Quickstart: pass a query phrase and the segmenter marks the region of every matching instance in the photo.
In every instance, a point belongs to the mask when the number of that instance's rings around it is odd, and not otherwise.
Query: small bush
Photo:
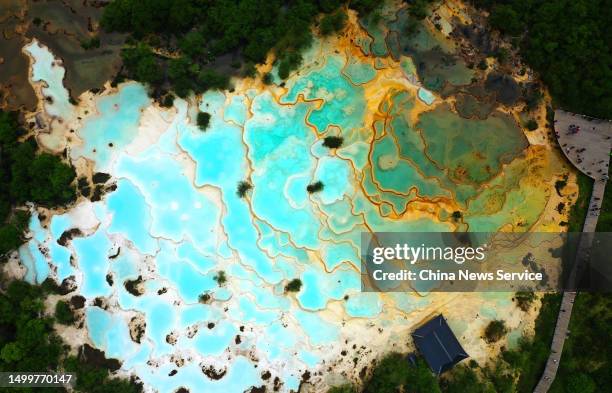
[[[256,72],[257,70],[254,63],[252,62],[248,62],[244,64],[244,67],[241,73],[243,77],[249,77],[251,78],[256,76]]]
[[[507,332],[504,320],[494,320],[489,323],[485,329],[485,341],[488,343],[494,343],[500,340]]]
[[[246,181],[240,181],[237,186],[237,192],[236,190],[237,195],[241,198],[244,198],[248,192],[248,191],[252,189],[252,185]]]
[[[222,286],[227,282],[227,278],[226,275],[224,271],[220,271],[212,278],[219,284],[217,285]]]
[[[557,192],[558,195],[561,196],[561,191],[566,187],[567,183],[567,179],[563,178],[565,179],[559,180],[558,179],[555,183],[555,188]]]
[[[500,48],[494,55],[500,64],[504,64],[508,61],[510,57],[510,53],[507,49],[503,48]]]
[[[332,387],[329,389],[327,393],[357,393],[357,389],[353,386],[349,384],[344,384],[346,385],[341,385]]]
[[[515,295],[515,299],[517,303],[517,307],[518,307],[523,311],[528,311],[536,296],[535,293],[531,292],[517,292]]]
[[[272,77],[271,73],[267,72],[269,73],[265,73],[262,77],[262,82],[266,85],[271,85],[273,81],[272,82]]]
[[[92,37],[91,39],[85,40],[81,42],[81,47],[86,50],[94,49],[100,47],[100,41],[99,37]]]
[[[205,304],[209,302],[211,299],[211,298],[210,294],[206,293],[203,293],[199,295],[198,299],[199,303]]]
[[[526,126],[529,131],[533,131],[537,129],[538,128],[538,124],[536,120],[532,119],[531,118],[528,122],[527,120]]]
[[[437,381],[430,369],[426,364],[423,359],[418,358],[415,365],[411,364],[406,358],[406,355],[392,352],[381,359],[373,368],[370,377],[364,381],[363,393],[392,393],[399,392],[440,393],[440,389]]]
[[[319,192],[323,190],[324,189],[324,185],[321,181],[317,181],[317,182],[310,184],[307,187],[307,192],[312,194],[313,193]]]
[[[343,142],[343,138],[342,137],[332,136],[328,136],[324,138],[323,146],[324,146],[331,149],[335,149],[340,148]]]
[[[430,11],[429,7],[431,2],[430,0],[417,0],[410,2],[408,11],[410,15],[414,18],[418,20],[423,20],[429,15]]]
[[[166,94],[161,101],[161,106],[164,107],[168,108],[173,106],[174,102],[174,95],[170,94]]]
[[[55,312],[55,318],[57,322],[64,325],[68,325],[72,324],[75,320],[74,314],[68,302],[60,300],[56,303]]]
[[[199,128],[203,131],[205,131],[208,127],[210,123],[210,120],[211,116],[209,113],[205,112],[199,112],[197,116],[197,124]]]
[[[302,286],[302,283],[300,279],[294,278],[296,279],[292,279],[285,287],[285,291],[288,292],[299,292]]]

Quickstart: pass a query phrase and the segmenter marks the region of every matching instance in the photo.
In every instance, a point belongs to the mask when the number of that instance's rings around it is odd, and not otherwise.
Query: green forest
[[[11,371],[25,371],[62,370],[77,374],[75,391],[90,393],[136,393],[141,391],[141,386],[133,381],[110,377],[108,365],[114,363],[101,359],[93,360],[84,356],[84,351],[75,356],[70,354],[67,347],[53,329],[53,323],[58,319],[65,323],[75,321],[67,317],[73,312],[68,309],[56,313],[55,317],[44,316],[44,302],[48,295],[58,293],[58,287],[49,280],[37,287],[22,281],[11,281],[0,293],[0,372]],[[44,388],[45,392],[66,392],[64,388]],[[18,391],[34,392],[41,388],[25,388]]]
[[[229,75],[255,76],[254,64],[264,62],[271,49],[277,56],[279,78],[284,79],[302,63],[301,51],[309,46],[312,40],[311,27],[321,13],[326,13],[321,22],[321,34],[329,34],[341,30],[346,19],[341,7],[345,2],[338,0],[300,0],[294,1],[272,0],[207,1],[191,0],[115,0],[105,7],[101,23],[105,30],[129,34],[122,56],[124,61],[125,77],[148,83],[153,89],[153,96],[165,96],[169,90],[184,98],[190,91],[198,93],[215,88],[228,88]],[[373,0],[353,0],[347,3],[362,16],[373,10],[380,2]]]
[[[609,294],[593,293],[580,293],[576,299],[570,323],[570,335],[564,346],[563,356],[559,366],[557,377],[551,388],[550,393],[589,393],[602,392],[612,386],[612,374],[609,367],[612,356],[612,348],[610,344],[610,327],[612,323],[612,298]]]
[[[310,25],[317,24],[322,36],[342,30],[346,18],[341,8],[346,4],[364,17],[382,2],[373,0],[297,0],[250,0],[203,2],[196,0],[115,0],[105,7],[101,23],[104,30],[127,33],[128,37],[123,54],[125,77],[149,83],[155,96],[163,95],[170,90],[183,97],[191,91],[198,93],[211,88],[227,88],[230,75],[254,75],[254,64],[263,62],[270,50],[276,54],[280,79],[284,79],[301,63],[301,51],[312,41]],[[474,0],[475,5],[490,11],[490,24],[511,39],[529,65],[537,71],[550,90],[557,105],[574,112],[605,118],[612,118],[612,30],[607,27],[612,15],[610,0]],[[428,0],[407,1],[414,13],[425,15]]]
[[[609,25],[612,18],[612,1],[606,0],[476,0],[475,4],[490,11],[489,23],[507,36],[519,47],[522,56],[529,65],[537,71],[551,93],[555,106],[574,112],[605,119],[612,119],[612,30]],[[586,393],[603,391],[612,385],[612,375],[609,367],[612,354],[610,345],[602,344],[611,342],[610,327],[612,323],[612,296],[608,293],[581,293],[577,296],[570,324],[571,334],[565,345],[559,370],[551,391],[555,393]],[[569,226],[571,231],[581,231],[593,182],[584,175],[579,175],[580,192],[578,201],[572,209]],[[607,232],[612,231],[612,182],[609,179],[596,231]]]
[[[605,119],[612,119],[612,30],[609,26],[612,19],[612,1],[606,0],[475,0],[474,5],[490,11],[489,22],[492,27],[500,31],[518,47],[523,58],[539,75],[549,89],[555,105],[569,111]],[[597,228],[598,231],[612,231],[612,192],[608,191],[605,195]],[[588,179],[580,179],[580,187],[585,190],[584,198],[590,198],[590,187]],[[570,230],[581,230],[574,217],[570,223]],[[574,209],[578,213],[585,214],[587,209]],[[612,181],[608,181],[607,189],[612,191]]]
[[[475,4],[490,11],[489,23],[508,37],[520,48],[522,56],[531,67],[536,70],[549,89],[557,105],[573,112],[608,119],[612,118],[612,30],[609,26],[612,19],[612,3],[608,0],[475,0]]]
[[[74,200],[76,194],[73,182],[75,175],[74,168],[63,162],[60,157],[46,153],[39,152],[36,141],[32,138],[22,140],[25,132],[18,122],[17,113],[0,112],[0,259],[8,252],[18,247],[22,242],[23,232],[26,228],[30,217],[25,210],[14,208],[23,207],[26,202],[32,202],[40,206],[49,207],[54,207],[67,204]]]

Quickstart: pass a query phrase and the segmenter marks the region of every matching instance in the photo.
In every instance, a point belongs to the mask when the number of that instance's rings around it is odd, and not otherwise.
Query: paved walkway
[[[583,227],[583,234],[580,240],[575,263],[569,279],[570,283],[575,282],[576,273],[576,267],[582,265],[578,262],[586,259],[593,240],[607,181],[608,169],[612,147],[612,122],[586,118],[563,111],[557,110],[555,114],[555,130],[559,143],[568,159],[583,173],[595,180],[590,200],[588,212]],[[574,302],[577,292],[564,292],[551,345],[551,351],[543,373],[533,393],[546,393],[555,379],[562,353],[564,344],[568,334],[568,329]],[[580,126],[580,131],[576,133],[568,132],[570,124]]]
[[[612,146],[612,121],[587,118],[581,115],[569,113],[558,109],[555,113],[555,132],[559,143],[564,153],[571,163],[579,170],[596,181],[607,178],[608,174],[608,168]],[[579,127],[580,131],[576,132],[571,131],[572,126]]]

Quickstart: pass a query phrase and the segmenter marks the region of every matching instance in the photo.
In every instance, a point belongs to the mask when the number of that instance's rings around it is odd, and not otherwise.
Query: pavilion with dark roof
[[[432,371],[438,375],[451,368],[460,361],[469,357],[462,347],[450,328],[444,317],[440,314],[415,330],[412,335],[415,345],[426,361]]]

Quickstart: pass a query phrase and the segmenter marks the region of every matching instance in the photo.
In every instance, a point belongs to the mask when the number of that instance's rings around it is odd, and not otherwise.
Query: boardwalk
[[[594,120],[587,120],[581,116],[562,111],[555,111],[555,132],[559,142],[567,158],[582,172],[594,180],[594,184],[590,200],[588,212],[583,227],[583,235],[580,241],[576,258],[578,262],[584,258],[591,246],[598,219],[607,181],[609,160],[612,147],[612,123],[608,121]],[[564,344],[568,334],[568,328],[575,299],[577,292],[564,292],[551,345],[551,351],[543,373],[533,393],[546,393],[555,379],[562,353]],[[567,132],[571,124],[580,126],[580,131],[576,133]],[[570,282],[574,282],[576,272],[574,268],[570,276]],[[577,262],[573,267],[579,266]]]

